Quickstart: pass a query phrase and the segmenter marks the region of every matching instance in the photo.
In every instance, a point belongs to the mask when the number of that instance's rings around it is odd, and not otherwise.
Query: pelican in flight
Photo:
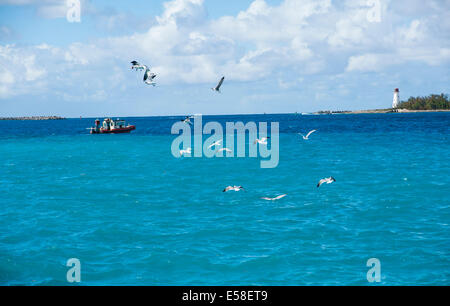
[[[131,69],[134,70],[132,69],[136,69],[136,71],[140,70],[144,70],[145,69],[143,65],[142,66],[139,62],[135,61],[133,61],[131,62],[132,66]]]
[[[215,142],[209,146],[208,145],[208,149],[209,149],[216,146],[221,146],[221,144],[223,140],[220,140]]]
[[[154,79],[157,75],[151,72],[149,68],[147,66],[143,65],[143,66],[145,69],[143,81],[148,85],[156,86],[156,83],[153,81]]]
[[[232,191],[236,191],[237,192],[241,190],[246,190],[241,186],[230,186],[226,187],[223,191],[224,192]]]
[[[311,135],[312,134],[318,130],[314,130],[310,131],[305,137],[303,134],[300,133],[298,134],[302,136],[304,140],[309,140],[309,138]]]
[[[267,145],[267,140],[271,138],[269,137],[263,137],[260,139],[256,139],[254,143],[254,144],[258,144],[257,143],[261,145]]]
[[[327,184],[331,184],[337,181],[332,177],[328,177],[330,178],[325,178],[319,181],[318,185],[317,186],[318,189],[321,185],[326,183]]]
[[[276,201],[281,199],[287,196],[287,194],[283,194],[283,195],[278,196],[274,198],[264,197],[260,198],[267,201]]]
[[[190,154],[192,153],[192,149],[190,148],[185,149],[187,150],[180,150],[179,152],[181,157],[186,154]]]
[[[220,89],[224,81],[225,77],[222,77],[216,87],[212,88],[211,89],[216,92],[221,93]]]

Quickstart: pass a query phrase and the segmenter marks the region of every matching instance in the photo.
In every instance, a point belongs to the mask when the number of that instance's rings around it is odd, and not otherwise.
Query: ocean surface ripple
[[[381,261],[382,285],[450,285],[450,187],[450,113],[398,114],[301,116],[291,115],[205,116],[202,121],[235,122],[280,122],[280,163],[276,169],[260,169],[260,158],[174,158],[170,151],[175,136],[170,134],[170,127],[182,117],[126,118],[129,123],[137,125],[137,131],[128,135],[89,135],[85,128],[93,125],[93,119],[71,119],[60,121],[0,121],[0,191],[0,285],[66,285],[67,259],[77,257],[81,262],[83,285],[367,285],[367,259],[377,258]],[[227,185],[243,185],[247,192],[221,193]],[[337,183],[316,188],[318,179],[335,176]],[[264,195],[272,197],[287,193],[287,197],[274,203],[261,200]],[[309,141],[303,141],[297,133],[318,129]]]

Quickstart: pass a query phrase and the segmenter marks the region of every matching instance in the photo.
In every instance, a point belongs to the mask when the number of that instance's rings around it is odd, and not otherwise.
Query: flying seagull
[[[232,153],[232,150],[231,150],[227,148],[222,148],[216,151],[216,153],[217,153],[225,151],[231,153]]]
[[[254,143],[255,144],[267,145],[267,140],[271,137],[263,137],[260,139],[256,139]]]
[[[216,92],[220,93],[220,88],[222,85],[224,81],[225,77],[222,77],[216,87],[212,88],[211,89]]]
[[[303,134],[300,133],[298,134],[302,136],[304,140],[309,140],[310,135],[317,131],[318,130],[314,130],[310,131],[305,137]]]
[[[148,85],[156,86],[156,83],[153,81],[154,79],[157,75],[151,72],[149,68],[147,66],[143,65],[143,66],[145,69],[143,81]]]
[[[192,153],[192,149],[190,148],[185,149],[187,150],[180,150],[179,152],[181,157],[182,156],[186,154],[190,154]]]
[[[192,122],[189,120],[193,118],[193,116],[188,116],[184,119],[180,121],[184,123],[191,124],[192,126]]]
[[[245,189],[241,186],[229,186],[227,187],[223,190],[223,192],[234,191],[239,192],[237,191],[243,190]]]
[[[135,61],[133,61],[131,62],[132,66],[131,69],[134,70],[132,69],[136,69],[136,71],[140,70],[144,70],[145,69],[143,65],[142,66],[139,62]]]
[[[319,181],[318,185],[317,186],[318,189],[322,184],[326,183],[327,184],[332,184],[332,183],[337,181],[332,177],[328,177],[330,178],[325,178]]]
[[[261,198],[261,199],[269,201],[274,201],[279,200],[287,196],[287,194],[283,194],[283,195],[278,196],[274,198],[264,197]]]
[[[208,149],[209,149],[216,146],[221,146],[221,144],[223,140],[220,140],[215,142],[209,146],[208,145]]]

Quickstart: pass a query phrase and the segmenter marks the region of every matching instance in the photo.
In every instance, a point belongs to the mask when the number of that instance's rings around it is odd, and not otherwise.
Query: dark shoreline
[[[393,110],[395,109],[377,109],[373,110],[369,110],[349,111],[320,111],[312,114],[366,114],[377,114],[398,113],[421,113],[440,112],[450,112],[450,110],[446,109],[428,110],[417,110],[399,109]]]
[[[31,120],[35,121],[48,120],[64,120],[67,118],[56,116],[33,116],[31,117],[0,117],[0,120],[15,120],[22,121]]]

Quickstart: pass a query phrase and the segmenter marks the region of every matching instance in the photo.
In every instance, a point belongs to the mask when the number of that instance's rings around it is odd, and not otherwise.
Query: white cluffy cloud
[[[37,56],[34,51],[39,51],[39,46],[33,47],[36,50],[22,49],[7,45],[8,46],[0,46],[0,98],[11,96],[17,91],[17,94],[26,93],[27,84],[31,82],[39,83],[41,86],[47,73],[46,69],[42,65],[38,64],[36,58]]]
[[[52,19],[61,18],[66,18],[68,7],[68,0],[0,0],[0,5],[14,5],[18,6],[31,5],[35,7],[38,15],[44,18]],[[81,8],[89,10],[90,6],[89,0],[80,0]]]
[[[233,16],[224,16],[214,20],[209,19],[204,4],[204,0],[173,0],[164,3],[164,9],[161,15],[155,18],[148,30],[123,36],[106,37],[93,43],[81,43],[75,42],[68,46],[58,48],[46,45],[23,47],[9,45],[0,47],[0,98],[52,88],[52,93],[78,92],[79,88],[84,88],[84,96],[90,97],[89,92],[98,99],[107,99],[107,93],[118,88],[124,89],[127,83],[124,73],[130,60],[137,59],[151,66],[158,74],[158,80],[166,84],[215,82],[220,75],[226,75],[228,80],[241,81],[257,81],[276,77],[280,87],[289,88],[299,79],[306,75],[321,74],[331,78],[335,75],[363,72],[382,71],[389,66],[415,62],[431,65],[447,65],[450,58],[450,24],[447,13],[450,9],[449,1],[381,0],[380,22],[371,22],[367,16],[368,8],[367,1],[285,0],[273,7],[263,0],[254,0],[248,8]],[[58,17],[64,1],[0,0],[0,4],[37,5],[45,17]],[[28,81],[27,87],[20,84]]]

